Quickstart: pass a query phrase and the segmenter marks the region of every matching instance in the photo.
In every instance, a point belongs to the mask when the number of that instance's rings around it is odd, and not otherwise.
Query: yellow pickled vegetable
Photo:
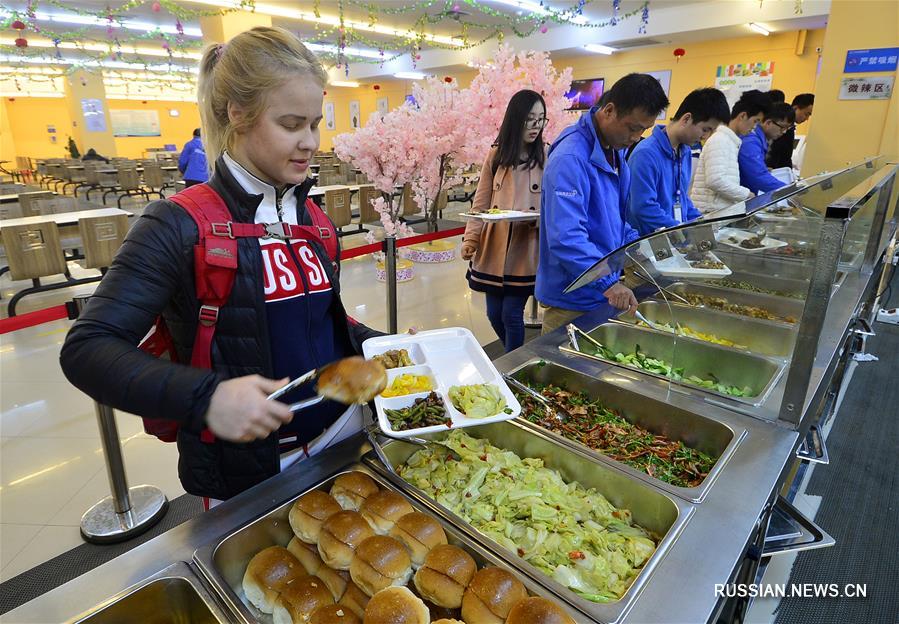
[[[727,339],[719,337],[713,334],[701,332],[684,325],[678,325],[677,332],[680,335],[685,336],[719,345],[741,349],[746,349],[746,345],[741,345]],[[662,324],[656,323],[657,326],[663,328],[667,331],[673,333],[675,332],[674,328],[668,323]],[[637,325],[648,327],[646,323],[639,321]]]
[[[402,374],[394,379],[390,385],[382,392],[381,396],[387,398],[425,392],[430,392],[433,388],[430,380],[426,375]]]

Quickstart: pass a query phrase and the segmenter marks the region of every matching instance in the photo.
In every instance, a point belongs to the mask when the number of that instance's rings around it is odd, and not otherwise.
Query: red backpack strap
[[[333,262],[337,262],[339,249],[336,230],[333,224],[324,211],[311,199],[307,199],[305,205],[307,212],[310,216],[314,227],[319,233],[318,237],[321,241],[328,255]]]
[[[201,305],[190,365],[200,368],[212,368],[211,350],[220,308],[227,302],[236,276],[238,256],[237,240],[222,230],[230,232],[231,214],[220,195],[205,183],[190,187],[168,198],[186,211],[196,222],[198,230],[198,242],[194,249],[194,259],[196,295]]]

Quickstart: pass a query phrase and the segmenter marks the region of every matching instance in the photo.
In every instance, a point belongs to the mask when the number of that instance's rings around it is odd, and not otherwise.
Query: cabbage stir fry
[[[587,489],[575,482],[566,483],[558,472],[544,467],[543,459],[519,458],[516,454],[493,446],[483,439],[476,439],[459,430],[453,430],[443,441],[459,454],[462,460],[452,461],[440,450],[427,449],[416,452],[397,470],[400,476],[461,517],[481,532],[582,597],[593,602],[611,602],[621,598],[655,550],[657,541],[647,530],[633,524],[629,510],[616,508],[594,489]]]

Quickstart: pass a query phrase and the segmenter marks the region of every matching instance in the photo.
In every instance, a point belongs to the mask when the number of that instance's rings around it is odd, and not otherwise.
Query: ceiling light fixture
[[[424,79],[429,75],[419,72],[398,72],[394,74],[394,77],[407,80],[420,80]]]
[[[105,27],[109,25],[108,19],[91,16],[74,14],[72,15],[37,12],[34,18],[39,21],[47,21],[66,24],[89,25]],[[127,29],[148,32],[157,30],[169,34],[179,34],[176,26],[156,24],[131,20],[123,20],[115,23]],[[192,37],[201,37],[203,32],[198,28],[184,26],[183,31],[184,35]],[[0,17],[7,17],[6,12],[0,12]]]
[[[748,25],[749,29],[759,34],[766,36],[770,35],[771,31],[764,27],[756,23],[749,23]]]
[[[551,10],[535,1],[529,0],[494,0],[498,3],[510,6],[519,9],[542,15],[557,15],[563,18],[569,16],[567,21],[577,24],[586,24],[589,20],[585,16],[569,14],[563,10]]]
[[[355,88],[360,86],[360,83],[353,81],[333,81],[328,83],[329,86],[338,87],[344,87]]]
[[[377,50],[358,48],[346,47],[342,50],[336,45],[313,43],[305,43],[304,45],[313,52],[319,52],[337,54],[340,52],[347,56],[354,56],[364,58],[382,58],[383,55]]]
[[[610,55],[617,51],[617,49],[612,47],[607,46],[598,44],[584,44],[584,49],[590,52],[607,55]]]
[[[335,15],[319,14],[317,17],[314,13],[276,5],[256,2],[252,7],[255,13],[277,17],[281,17],[337,27],[347,27],[362,31],[409,39],[421,39],[450,46],[462,46],[463,42],[452,37],[427,34],[423,35],[416,31],[377,24],[372,24],[366,21],[356,21]],[[246,10],[239,0],[190,0],[191,2],[213,6]]]

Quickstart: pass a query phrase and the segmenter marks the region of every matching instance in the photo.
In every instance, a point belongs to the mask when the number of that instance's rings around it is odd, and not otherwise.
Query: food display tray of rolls
[[[470,330],[463,328],[444,328],[415,334],[393,335],[370,338],[363,343],[363,352],[366,359],[379,359],[387,369],[388,380],[386,389],[374,399],[379,425],[384,432],[394,437],[406,437],[507,420],[519,415],[522,407]]]
[[[395,470],[395,475],[386,469],[372,450],[362,460],[454,525],[464,529],[473,539],[580,612],[577,622],[595,621],[610,624],[621,621],[688,521],[694,508],[687,502],[654,487],[614,465],[602,461],[594,454],[566,445],[516,420],[426,436],[443,444],[423,448],[398,439],[380,445]]]
[[[532,580],[505,564],[502,560],[367,467],[356,464],[331,477],[215,544],[196,550],[194,561],[241,621],[283,624],[475,624],[486,622],[513,624],[575,624],[576,612]]]

